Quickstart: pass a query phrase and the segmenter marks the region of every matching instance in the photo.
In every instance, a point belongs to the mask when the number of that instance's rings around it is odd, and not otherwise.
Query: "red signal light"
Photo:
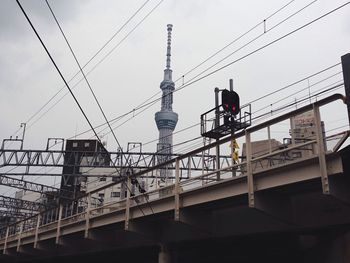
[[[239,96],[236,92],[227,90],[226,89],[222,91],[222,104],[224,111],[228,112],[234,115],[236,115],[239,113],[240,109],[239,100]]]

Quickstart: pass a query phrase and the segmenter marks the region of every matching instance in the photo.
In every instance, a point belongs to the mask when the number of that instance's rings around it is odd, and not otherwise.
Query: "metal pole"
[[[290,116],[290,120],[291,136],[291,143],[293,147],[295,144],[295,124],[294,117],[296,116],[292,116],[291,118]]]
[[[321,121],[319,108],[318,106],[314,106],[314,112],[315,120],[316,132],[317,142],[319,161],[321,180],[322,184],[323,194],[330,194],[329,182],[328,179],[327,166],[325,152],[325,144],[322,130],[321,125]]]
[[[130,201],[131,195],[131,179],[129,175],[128,174],[127,183],[127,193],[126,200],[125,217],[125,222],[124,229],[127,230],[129,229],[130,211],[130,205],[131,199]]]
[[[37,217],[37,222],[36,226],[35,233],[34,245],[33,245],[36,250],[38,243],[38,235],[40,224],[41,216],[40,212]]]
[[[174,203],[175,209],[174,220],[177,221],[181,220],[180,219],[180,215],[179,212],[180,206],[179,191],[180,193],[179,186],[179,168],[180,166],[179,159],[176,159],[175,166],[175,184],[174,188],[175,204]]]
[[[232,166],[237,162],[232,158],[235,150],[233,144],[233,140],[231,140],[231,164]],[[233,79],[229,79],[229,87],[230,91],[233,91]],[[232,168],[232,177],[235,177],[236,175],[236,168]],[[232,128],[231,130],[231,134],[232,136],[234,132]]]
[[[21,146],[21,151],[23,149],[24,137],[25,137],[26,123],[21,123],[20,127],[23,127],[22,139]]]
[[[24,226],[25,221],[23,221],[20,226],[20,231],[18,235],[18,239],[16,251],[19,252],[20,250],[21,242],[22,234]]]
[[[252,156],[251,139],[251,135],[249,131],[245,131],[246,133],[246,150],[247,170],[247,174],[248,194],[248,203],[249,207],[253,208],[255,207],[254,190],[254,186],[252,168]]]
[[[346,99],[347,108],[348,112],[348,117],[349,123],[350,125],[350,53],[346,54],[341,57],[343,74],[344,84]]]
[[[267,129],[268,136],[269,146],[269,153],[272,153],[272,149],[271,138],[271,133],[270,126],[268,126]]]
[[[219,119],[220,110],[219,109],[219,88],[216,87],[214,91],[215,93],[215,109],[216,107],[215,114],[215,129],[217,129],[218,128],[220,124]],[[216,146],[216,169],[219,170],[220,168],[220,146],[218,143]],[[220,172],[217,172],[217,181],[221,180],[220,179]],[[216,139],[216,142],[220,141],[218,140],[220,139]]]
[[[3,254],[7,254],[7,250],[6,252],[7,248],[7,244],[9,233],[10,228],[11,227],[7,226],[6,231],[5,241],[3,250]]]
[[[91,193],[89,193],[87,199],[87,205],[85,217],[86,222],[85,226],[85,230],[84,237],[87,238],[89,237],[90,218],[91,201]]]
[[[59,244],[60,242],[61,228],[60,230],[61,225],[62,213],[63,209],[63,205],[61,204],[59,208],[59,214],[57,224],[57,228],[56,235],[55,244]]]

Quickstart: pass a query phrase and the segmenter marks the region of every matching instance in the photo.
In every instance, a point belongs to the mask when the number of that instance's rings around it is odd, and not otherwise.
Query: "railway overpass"
[[[343,144],[348,139],[349,130],[326,137],[322,131],[320,107],[345,101],[342,95],[336,94],[235,134],[234,138],[246,146],[239,162],[233,162],[210,172],[192,171],[189,164],[187,168],[187,179],[180,180],[183,170],[182,161],[216,146],[227,147],[231,140],[231,136],[168,161],[163,166],[172,165],[175,169],[175,183],[134,196],[127,195],[126,199],[101,205],[94,204],[91,200],[91,192],[79,199],[15,223],[0,230],[0,242],[1,262],[45,262],[78,261],[95,262],[101,260],[126,260],[130,262],[246,262],[254,260],[277,262],[350,262],[350,198],[349,191],[350,147]],[[298,140],[292,136],[290,142],[274,148],[269,145],[267,152],[258,154],[251,149],[255,139],[263,131],[270,143],[273,126],[290,123],[287,132],[294,128],[291,120],[297,116],[312,111],[315,118],[315,134],[304,140]],[[161,167],[155,166],[138,172],[135,176],[144,176]],[[128,178],[129,186],[132,178]]]

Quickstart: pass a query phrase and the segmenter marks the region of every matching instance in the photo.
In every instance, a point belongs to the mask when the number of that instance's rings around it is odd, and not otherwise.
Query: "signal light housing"
[[[233,115],[237,115],[240,111],[239,95],[235,92],[231,90],[232,91],[230,91],[226,89],[222,91],[222,106],[224,111],[227,112],[231,113]]]

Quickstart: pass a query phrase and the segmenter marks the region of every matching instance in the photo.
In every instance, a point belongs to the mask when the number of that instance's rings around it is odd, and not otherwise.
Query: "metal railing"
[[[8,242],[12,240],[19,240],[25,236],[35,235],[36,242],[38,234],[50,230],[56,230],[58,239],[62,227],[79,222],[86,221],[86,234],[89,229],[89,220],[104,214],[121,211],[125,214],[125,222],[130,219],[129,208],[148,203],[152,207],[152,202],[163,198],[174,197],[175,219],[180,208],[179,202],[181,194],[212,184],[225,183],[225,181],[234,178],[247,178],[247,189],[250,207],[254,205],[254,197],[253,176],[266,171],[313,158],[318,158],[321,171],[321,181],[325,180],[327,174],[322,174],[322,168],[326,173],[325,164],[325,155],[338,150],[349,134],[349,130],[325,137],[321,127],[319,108],[339,99],[344,101],[344,97],[338,93],[324,99],[250,128],[228,137],[168,161],[164,165],[172,164],[175,168],[175,179],[163,187],[152,189],[144,193],[133,196],[129,193],[125,199],[103,203],[97,201],[91,197],[103,188],[97,189],[76,200],[62,204],[58,207],[42,212],[36,215],[9,225],[0,229],[0,245],[3,244],[5,249]],[[242,148],[239,160],[228,163],[213,171],[191,171],[190,164],[187,168],[187,179],[180,180],[181,161],[211,149],[215,149],[217,145],[228,148],[230,142],[233,137],[237,140],[242,140]],[[296,140],[293,134],[293,119],[310,110],[313,114],[315,123],[312,135],[301,140]],[[273,140],[273,126],[287,122],[291,125],[284,130],[292,136],[287,143],[276,143],[277,140]],[[135,177],[154,172],[163,167],[158,165],[134,174]],[[260,131],[266,131],[267,140],[252,140],[252,137],[258,135],[264,139]],[[266,143],[260,150],[254,149],[255,145],[261,141]],[[323,183],[323,191],[328,192],[327,185]],[[128,177],[129,186],[132,177]],[[115,184],[104,187],[112,187]]]

